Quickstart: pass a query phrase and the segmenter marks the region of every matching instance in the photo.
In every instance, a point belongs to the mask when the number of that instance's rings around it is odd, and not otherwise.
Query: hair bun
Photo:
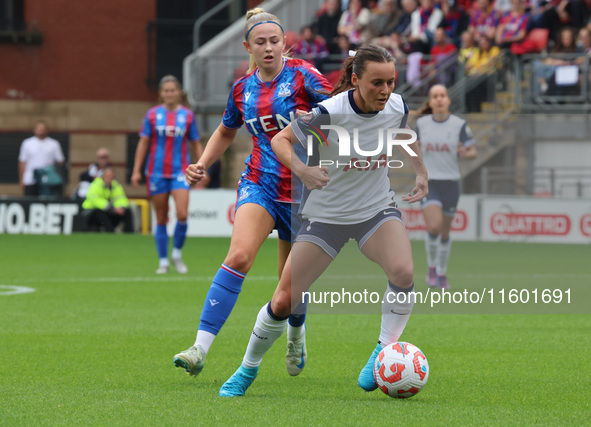
[[[255,8],[247,11],[246,15],[246,19],[247,21],[252,17],[254,16],[265,12],[262,8],[258,7]]]

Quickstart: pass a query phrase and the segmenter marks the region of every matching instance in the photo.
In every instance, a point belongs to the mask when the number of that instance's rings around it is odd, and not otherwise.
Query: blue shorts
[[[279,239],[287,241],[293,242],[296,235],[301,225],[301,221],[300,217],[297,213],[299,209],[299,204],[286,202],[278,202],[265,191],[261,186],[243,178],[239,181],[238,194],[238,198],[236,204],[236,209],[247,203],[253,203],[262,206],[273,218],[275,222],[275,228],[278,232]]]
[[[165,193],[169,193],[174,190],[190,190],[190,186],[187,182],[185,178],[185,174],[179,174],[177,177],[173,178],[151,177],[147,177],[146,183],[148,190],[148,194],[152,196]]]
[[[334,259],[345,244],[351,239],[356,240],[360,249],[382,224],[391,220],[396,220],[402,222],[401,217],[401,212],[397,209],[392,207],[381,211],[372,218],[363,222],[355,224],[331,224],[319,222],[311,222],[307,219],[302,225],[300,231],[296,238],[296,241],[304,241],[313,243],[319,246],[330,256]]]
[[[441,206],[443,215],[454,217],[460,194],[459,183],[460,182],[451,180],[429,180],[428,183],[429,194],[421,201],[421,208],[425,208],[427,206],[435,204]]]

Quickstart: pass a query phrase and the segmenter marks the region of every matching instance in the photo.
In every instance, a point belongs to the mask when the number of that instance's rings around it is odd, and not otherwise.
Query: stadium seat
[[[245,75],[246,75],[247,72],[249,67],[249,60],[245,60],[240,62],[239,66],[234,70],[233,75],[233,80],[234,82]]]
[[[285,51],[288,51],[293,48],[294,45],[298,42],[299,36],[297,32],[293,31],[286,31],[285,34]]]

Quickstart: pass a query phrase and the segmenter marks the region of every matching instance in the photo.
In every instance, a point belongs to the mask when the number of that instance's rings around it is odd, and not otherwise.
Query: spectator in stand
[[[88,189],[95,178],[102,176],[103,173],[106,166],[110,166],[110,154],[108,148],[100,147],[96,153],[96,162],[89,165],[88,169],[80,174],[79,178],[80,182],[74,191],[73,198],[85,200]]]
[[[324,11],[319,15],[315,24],[316,33],[324,39],[331,54],[339,53],[337,37],[339,36],[338,27],[341,16],[340,4],[339,0],[327,0],[324,5]]]
[[[437,83],[443,84],[447,86],[451,85],[452,76],[455,71],[455,65],[451,65],[451,62],[456,63],[456,58],[454,54],[457,52],[456,46],[450,43],[443,26],[436,29],[434,36],[434,44],[430,51],[431,59],[428,66],[434,70],[428,75],[432,78],[436,78]]]
[[[133,224],[133,218],[129,206],[129,202],[122,187],[115,178],[115,170],[110,166],[106,166],[103,170],[103,174],[95,179],[88,188],[86,200],[82,204],[83,212],[86,222],[86,231],[100,231],[113,232],[115,227],[122,221],[124,222],[124,232],[129,233],[134,231]]]
[[[473,35],[476,42],[483,36],[493,39],[495,35],[495,32],[499,17],[498,13],[491,5],[490,0],[475,0],[475,7],[472,13],[470,20],[469,28]]]
[[[322,37],[317,37],[313,31],[312,26],[307,25],[302,28],[300,32],[300,38],[293,48],[293,52],[296,57],[303,59],[312,64],[319,70],[322,72],[323,63],[327,60],[329,54],[327,46]]]
[[[578,51],[575,41],[574,31],[570,28],[563,28],[560,32],[556,45],[552,50],[551,54],[559,54],[558,56],[551,56],[543,60],[534,60],[534,72],[537,83],[535,88],[535,92],[538,96],[547,92],[549,88],[549,84],[554,77],[557,67],[576,64],[576,60],[572,58],[563,58],[560,54],[572,54]]]
[[[511,4],[513,0],[494,0],[493,3],[492,1],[494,10],[499,17],[505,13],[510,11],[512,8]]]
[[[460,45],[460,35],[469,27],[469,17],[461,6],[460,8],[458,1],[453,0],[441,0],[440,6],[444,17],[441,24],[445,30],[447,36],[456,47]]]
[[[528,15],[524,10],[522,3],[522,0],[511,0],[512,9],[502,15],[498,23],[495,35],[496,44],[502,48],[509,48],[511,44],[520,42],[524,40],[527,33]]]
[[[585,27],[579,30],[578,37],[577,48],[583,53],[587,54],[588,56],[591,55],[591,32],[589,28]]]
[[[498,56],[500,52],[499,46],[494,46],[491,39],[485,36],[482,36],[479,41],[479,45],[476,51],[468,60],[465,66],[467,74],[472,75],[484,73],[491,65],[491,60]]]
[[[500,51],[499,47],[492,44],[492,39],[482,35],[479,40],[479,49],[470,58],[465,65],[466,73],[470,76],[476,76],[485,72],[494,64],[492,60],[499,55]],[[466,104],[468,112],[480,112],[482,102],[486,101],[489,95],[488,90],[488,81],[484,80],[466,94]]]
[[[348,8],[341,16],[338,28],[338,33],[341,35],[346,35],[353,48],[358,48],[363,42],[361,35],[366,26],[369,24],[371,16],[369,9],[363,7],[361,0],[350,0],[349,3]]]
[[[381,0],[377,11],[373,13],[366,31],[365,38],[367,41],[390,34],[395,31],[404,13],[403,11],[399,9],[396,0]]]
[[[468,30],[462,33],[461,40],[461,47],[459,51],[458,58],[462,63],[466,63],[474,54],[478,52],[479,48],[475,44],[474,36],[472,31]]]
[[[62,185],[61,178],[55,169],[55,164],[64,165],[65,159],[60,143],[56,140],[48,136],[48,125],[43,121],[37,121],[34,127],[34,136],[24,140],[21,145],[18,159],[19,161],[19,184],[25,196],[31,196],[48,195],[44,190],[46,189],[52,193],[49,195],[62,196]],[[40,172],[44,172],[49,179],[49,174],[61,182],[50,187],[39,182],[37,177],[41,176]]]
[[[417,0],[402,0],[402,6],[403,14],[393,32],[399,35],[405,43],[411,32],[411,17],[415,10],[417,10],[418,6]]]
[[[371,43],[379,45],[387,49],[394,56],[397,61],[405,58],[407,53],[411,53],[411,46],[408,40],[411,29],[411,18],[412,14],[418,7],[416,0],[402,0],[402,13],[398,22],[392,31],[386,34],[385,36],[374,39]]]
[[[435,31],[442,21],[443,19],[443,14],[441,10],[434,7],[434,0],[420,0],[420,7],[413,12],[411,16],[411,34],[408,40],[410,42],[412,52],[421,52],[425,54],[429,54],[432,45]]]

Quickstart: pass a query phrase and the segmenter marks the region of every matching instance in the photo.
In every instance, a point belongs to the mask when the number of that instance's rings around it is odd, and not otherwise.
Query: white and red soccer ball
[[[424,386],[427,382],[429,374],[429,367],[428,362],[424,354],[418,347],[406,342],[397,342],[383,348],[376,358],[374,366],[374,377],[377,385],[387,395],[394,398],[406,398],[411,397],[418,393]]]

